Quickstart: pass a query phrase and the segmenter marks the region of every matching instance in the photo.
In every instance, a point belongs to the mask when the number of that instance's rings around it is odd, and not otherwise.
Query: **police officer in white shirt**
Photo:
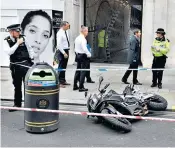
[[[88,67],[88,58],[92,57],[91,56],[91,54],[87,48],[87,42],[86,37],[88,34],[88,27],[82,26],[81,29],[81,34],[76,38],[75,43],[75,49],[77,65],[77,69],[87,69]],[[82,92],[87,91],[89,90],[85,88],[84,85],[85,78],[87,71],[76,71],[74,79],[74,83],[73,90],[79,90],[79,92]],[[77,84],[79,80],[79,88]]]
[[[32,60],[34,57],[34,52],[33,48],[31,48],[26,41],[25,37],[24,36],[20,34],[21,29],[20,24],[14,24],[7,27],[8,32],[9,30],[10,36],[6,37],[3,42],[3,50],[9,55],[10,59],[10,68],[13,81],[13,84],[15,88],[14,97],[14,107],[21,107],[22,103],[22,81],[24,81],[26,73],[27,73],[28,69],[29,66],[30,68],[33,64]],[[11,112],[16,110],[9,110]]]
[[[59,51],[58,57],[59,63],[59,67],[57,68],[62,69],[66,69],[67,67],[69,56],[70,45],[69,38],[67,30],[70,29],[70,24],[68,22],[64,21],[62,22],[60,27],[61,27],[57,34],[57,48]],[[66,72],[65,71],[61,71],[59,74],[59,76],[60,86],[64,88],[66,84],[67,85],[71,85],[70,84],[66,82],[65,75]]]

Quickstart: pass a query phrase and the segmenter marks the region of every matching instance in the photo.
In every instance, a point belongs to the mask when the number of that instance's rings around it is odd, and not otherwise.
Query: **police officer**
[[[21,107],[22,101],[22,81],[24,81],[26,73],[27,73],[28,69],[29,66],[30,68],[33,64],[32,60],[33,58],[34,52],[32,48],[25,42],[25,38],[24,36],[20,34],[21,29],[20,28],[20,24],[14,24],[7,27],[8,32],[9,30],[10,35],[4,39],[3,46],[4,51],[10,56],[10,68],[13,81],[14,89],[15,87],[14,98],[14,107]],[[9,110],[11,112],[16,110]]]
[[[98,34],[98,58],[101,59],[105,58],[106,60],[106,51],[105,50],[108,46],[108,35],[106,31],[106,27],[104,27]],[[105,61],[103,62],[110,62],[107,60]]]
[[[154,69],[164,69],[166,63],[167,57],[167,53],[169,52],[170,48],[170,42],[169,40],[165,38],[165,34],[166,34],[163,28],[158,28],[156,32],[157,33],[157,37],[155,39],[153,43],[153,47],[152,45],[151,50],[152,52],[154,57],[152,67]],[[151,87],[157,87],[157,84],[159,89],[162,89],[162,82],[163,74],[163,70],[154,70],[152,71],[153,75],[152,83]]]

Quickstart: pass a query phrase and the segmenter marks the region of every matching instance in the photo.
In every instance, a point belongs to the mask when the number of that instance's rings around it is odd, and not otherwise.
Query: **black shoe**
[[[125,84],[131,84],[129,82],[125,81],[122,79],[122,82]]]
[[[14,112],[19,110],[12,109],[9,109],[9,112]],[[15,105],[13,107],[21,108],[20,107],[22,106],[20,105]]]
[[[73,88],[73,91],[79,90],[79,87],[77,86]]]
[[[94,81],[90,80],[92,81],[87,81],[87,83],[95,83],[95,81]]]
[[[162,84],[158,84],[158,88],[161,89],[162,89]]]
[[[158,85],[153,83],[151,86],[152,88],[157,87],[157,86]]]
[[[60,84],[64,85],[68,85],[68,86],[72,84],[65,82]]]
[[[89,90],[85,88],[81,88],[80,90],[79,88],[79,92],[85,92]]]
[[[135,85],[143,85],[139,82],[135,82],[137,83],[132,83]]]

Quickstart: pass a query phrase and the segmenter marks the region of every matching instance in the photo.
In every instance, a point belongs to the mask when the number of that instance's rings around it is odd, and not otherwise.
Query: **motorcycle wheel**
[[[157,98],[155,100],[151,100],[148,104],[148,108],[151,110],[160,111],[165,111],[167,109],[168,103],[166,99],[159,95],[155,95],[154,98]]]
[[[121,130],[127,133],[131,131],[132,129],[132,125],[131,124],[127,119],[123,118],[108,117],[103,117],[104,120],[110,123],[116,127],[116,128]],[[104,114],[110,114],[108,108],[107,110],[106,108],[102,110],[101,113]]]

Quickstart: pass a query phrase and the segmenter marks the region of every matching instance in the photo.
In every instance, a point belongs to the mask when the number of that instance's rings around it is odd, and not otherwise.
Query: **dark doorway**
[[[143,1],[141,0],[131,0],[127,1],[121,0],[85,0],[85,25],[89,27],[89,32],[88,40],[92,48],[92,58],[94,62],[101,63],[107,62],[117,64],[123,64],[127,63],[127,57],[129,46],[129,41],[132,34],[132,30],[137,28],[142,30],[142,11]]]

